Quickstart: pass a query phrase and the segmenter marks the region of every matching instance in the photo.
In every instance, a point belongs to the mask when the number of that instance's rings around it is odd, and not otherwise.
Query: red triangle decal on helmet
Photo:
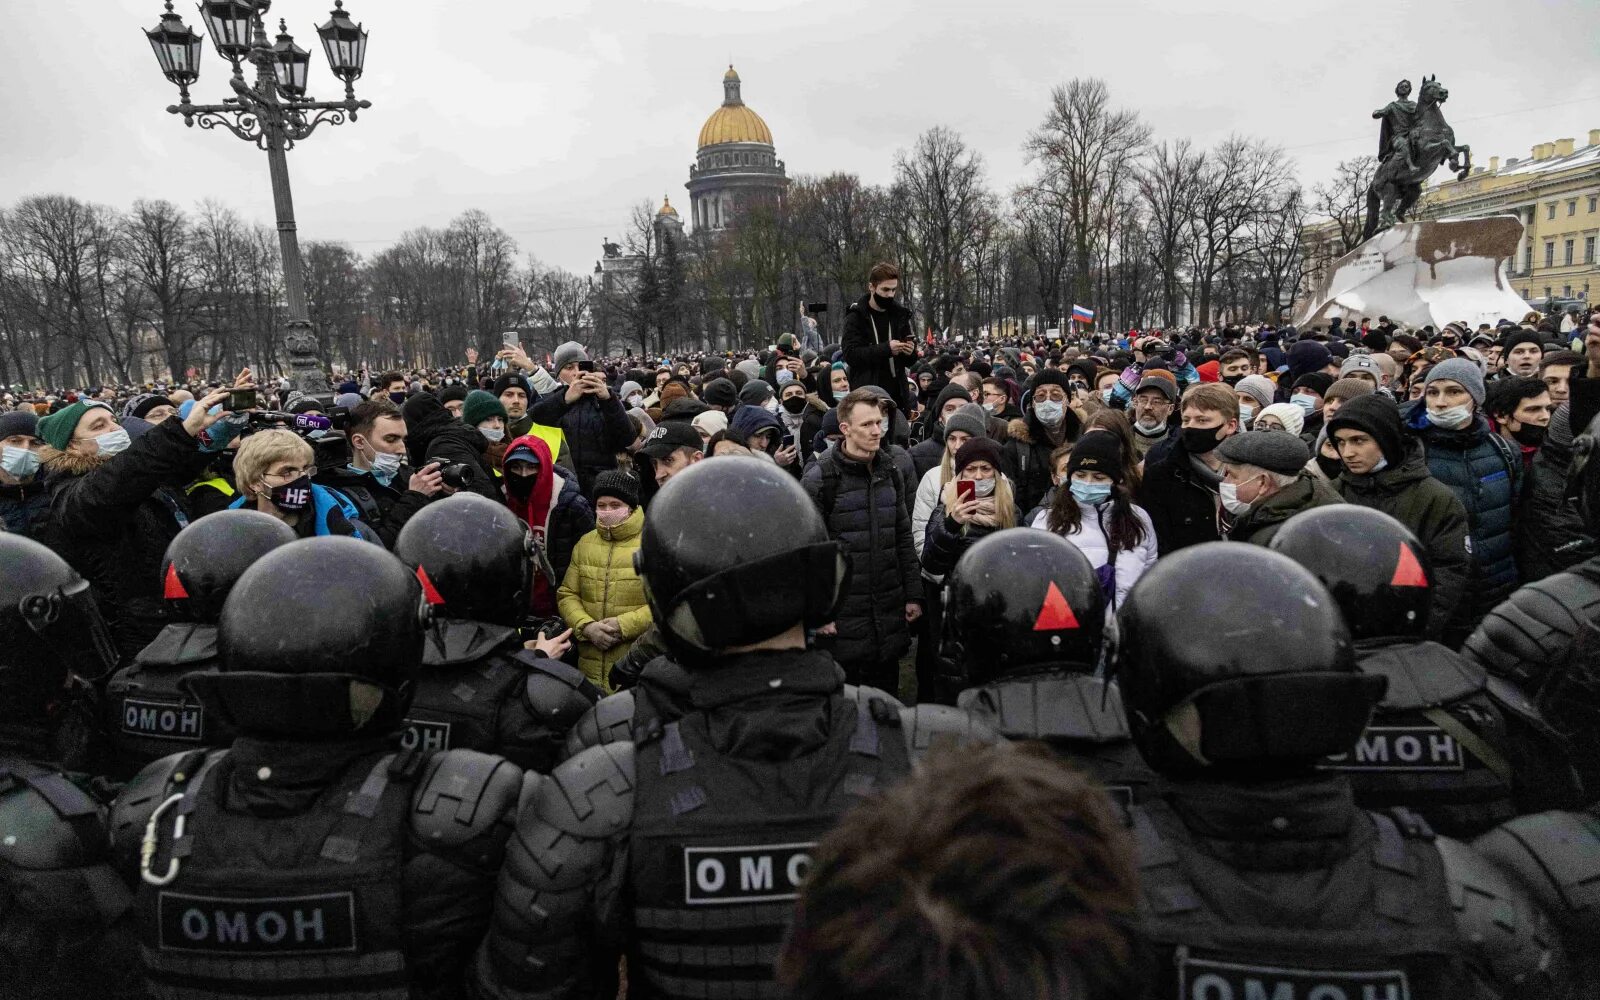
[[[445,605],[445,601],[434,585],[423,567],[419,565],[416,570],[416,576],[422,587],[424,596],[427,603],[434,606]]]
[[[1428,579],[1416,556],[1405,542],[1400,542],[1398,561],[1389,585],[1396,587],[1429,587]]]
[[[1080,628],[1079,623],[1072,609],[1056,583],[1051,581],[1044,599],[1043,604],[1033,627],[1033,631],[1044,631],[1074,629]]]
[[[170,600],[186,599],[190,596],[177,572],[175,564],[169,562],[164,582],[163,598]]]

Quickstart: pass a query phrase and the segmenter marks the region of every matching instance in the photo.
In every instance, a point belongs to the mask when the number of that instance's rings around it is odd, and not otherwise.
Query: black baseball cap
[[[679,448],[690,448],[697,451],[703,451],[704,445],[700,434],[689,424],[679,421],[671,421],[657,425],[638,452],[653,460],[664,459]]]

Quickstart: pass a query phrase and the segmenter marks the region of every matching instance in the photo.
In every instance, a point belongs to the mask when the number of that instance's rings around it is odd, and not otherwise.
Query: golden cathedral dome
[[[664,202],[657,214],[657,218],[666,217],[678,218],[679,214],[676,209],[670,205],[670,199],[664,197]]]
[[[699,134],[698,148],[727,143],[755,143],[773,145],[771,132],[762,118],[743,103],[740,94],[740,79],[731,65],[724,77],[725,101],[706,121]]]

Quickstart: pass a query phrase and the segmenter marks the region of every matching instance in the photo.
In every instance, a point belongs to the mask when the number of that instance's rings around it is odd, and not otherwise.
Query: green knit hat
[[[462,419],[467,426],[476,428],[482,422],[497,416],[504,420],[508,419],[507,411],[496,396],[484,390],[475,390],[467,394],[462,410]]]
[[[37,435],[48,445],[58,451],[66,451],[71,442],[78,423],[91,407],[108,408],[102,403],[77,401],[52,414],[39,418],[37,425]]]

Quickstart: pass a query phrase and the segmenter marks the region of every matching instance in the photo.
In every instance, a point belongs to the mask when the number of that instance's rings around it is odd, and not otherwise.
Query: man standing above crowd
[[[848,366],[852,390],[873,384],[887,391],[900,413],[912,413],[906,376],[917,355],[911,312],[896,301],[901,275],[897,266],[879,262],[869,273],[868,294],[847,308],[842,343],[843,359]]]
[[[582,490],[587,496],[598,473],[616,466],[616,455],[633,442],[635,432],[621,401],[611,392],[602,373],[598,372],[583,347],[575,342],[566,342],[554,351],[553,364],[564,391],[552,391],[540,399],[531,409],[532,423],[561,429],[565,446]]]

